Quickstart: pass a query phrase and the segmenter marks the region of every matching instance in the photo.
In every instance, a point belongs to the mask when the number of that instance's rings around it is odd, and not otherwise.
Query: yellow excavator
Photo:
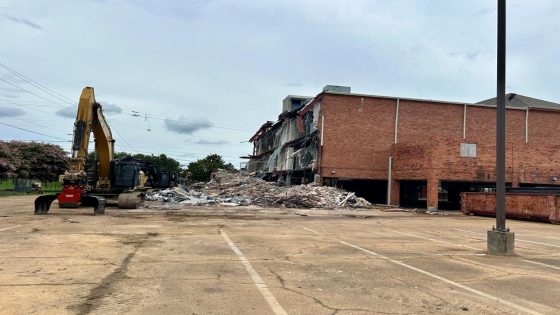
[[[47,214],[53,201],[57,199],[60,208],[76,208],[82,206],[92,206],[95,214],[104,214],[106,205],[115,205],[120,208],[136,208],[142,204],[147,189],[145,185],[149,178],[142,169],[142,163],[132,158],[114,159],[114,140],[108,124],[103,114],[102,105],[95,101],[94,88],[85,86],[80,97],[74,128],[71,157],[68,163],[68,168],[62,178],[62,190],[57,194],[40,196],[35,201],[35,214],[40,215]],[[93,133],[97,160],[88,160],[88,149],[91,133]]]

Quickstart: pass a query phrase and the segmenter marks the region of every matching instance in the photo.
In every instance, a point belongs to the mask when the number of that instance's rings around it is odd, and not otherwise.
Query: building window
[[[462,143],[460,145],[460,156],[463,157],[471,157],[475,158],[476,156],[476,144]]]

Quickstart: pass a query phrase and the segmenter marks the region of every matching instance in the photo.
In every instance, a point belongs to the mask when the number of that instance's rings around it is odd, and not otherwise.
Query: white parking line
[[[342,241],[337,241],[340,243],[351,247],[380,258],[409,269],[439,280],[472,293],[476,294],[480,296],[503,304],[511,307],[517,310],[530,314],[542,314],[537,312],[519,305],[486,293],[461,284],[429,272],[407,264],[403,262],[395,260],[364,248]]]
[[[3,231],[15,228],[22,226],[23,225],[18,225],[10,227],[0,229],[0,232]]]
[[[450,245],[466,248],[471,249],[478,251],[483,251],[480,249],[469,246],[461,244],[448,242],[440,240],[424,237],[412,234],[402,232],[394,230],[386,229],[392,232],[404,235],[422,239],[431,241],[445,244]]]
[[[560,267],[555,266],[546,264],[544,263],[534,261],[526,260],[522,259],[522,261],[523,261],[534,264],[547,267],[555,269],[560,270]]]
[[[516,242],[521,242],[535,244],[552,247],[560,248],[560,245],[556,245],[552,244],[538,242],[520,239],[515,239]],[[483,234],[485,233],[476,232],[467,230],[459,229],[453,229],[453,230],[471,233],[472,234]]]
[[[244,266],[251,277],[256,286],[271,308],[273,312],[277,315],[287,315],[287,313],[279,303],[272,293],[268,288],[262,279],[253,267],[245,256],[237,247],[223,230],[220,230],[220,233],[229,246],[239,258],[241,262]]]
[[[312,229],[305,227],[302,229],[309,231],[318,235],[323,235],[323,234]]]

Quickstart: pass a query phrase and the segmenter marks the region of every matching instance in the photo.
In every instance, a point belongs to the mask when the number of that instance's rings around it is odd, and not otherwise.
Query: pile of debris
[[[209,205],[213,204],[226,205],[253,205],[265,207],[283,206],[290,208],[317,208],[332,209],[345,207],[360,208],[368,208],[372,205],[366,200],[346,191],[332,187],[320,186],[315,184],[288,186],[279,186],[272,182],[268,182],[241,171],[235,172],[223,170],[219,170],[212,174],[210,182],[193,184],[188,190],[184,187],[177,187],[148,194],[145,200],[156,201],[167,204],[190,205]]]

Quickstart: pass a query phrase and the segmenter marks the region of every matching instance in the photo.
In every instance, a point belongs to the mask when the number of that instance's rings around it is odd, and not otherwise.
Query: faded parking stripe
[[[268,288],[262,279],[253,267],[245,256],[237,247],[223,230],[220,230],[220,233],[225,240],[229,246],[239,258],[242,263],[251,277],[256,286],[271,308],[273,312],[277,315],[287,315],[287,313],[279,303],[272,293]]]
[[[337,241],[340,243],[346,245],[364,252],[370,255],[378,257],[393,263],[428,276],[439,280],[462,289],[469,292],[476,294],[483,297],[503,304],[511,307],[519,311],[524,312],[528,314],[541,315],[542,313],[537,312],[522,306],[483,292],[442,277],[437,275],[413,266],[407,264],[401,261],[398,261],[369,250],[356,245],[351,244],[343,241]]]
[[[10,227],[0,229],[0,232],[3,231],[15,228],[22,226],[23,225],[18,225]]]

